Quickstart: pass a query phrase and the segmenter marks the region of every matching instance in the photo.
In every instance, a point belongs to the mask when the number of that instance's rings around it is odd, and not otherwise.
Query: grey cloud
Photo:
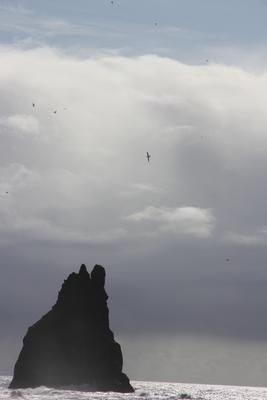
[[[31,115],[21,114],[16,114],[1,119],[0,122],[0,127],[5,128],[6,134],[10,134],[13,132],[19,134],[39,135],[39,125],[38,121],[35,117]]]
[[[266,74],[248,73],[242,69],[213,64],[209,66],[188,66],[170,59],[153,56],[132,58],[95,56],[85,60],[63,55],[60,51],[44,48],[27,51],[6,47],[0,47],[1,120],[6,122],[1,128],[0,165],[0,206],[1,279],[0,283],[1,325],[5,326],[5,333],[1,333],[1,344],[8,333],[16,350],[26,327],[51,307],[61,284],[66,275],[83,262],[88,264],[101,263],[107,268],[107,285],[113,330],[127,336],[148,334],[154,337],[156,332],[165,335],[205,335],[220,338],[267,342],[267,325],[264,317],[266,305],[266,249],[262,244],[233,240],[234,235],[265,237],[267,192],[265,182],[267,140],[266,135]],[[38,135],[33,135],[27,125],[26,132],[19,132],[25,121],[6,124],[8,118],[15,115],[32,117],[38,126]],[[3,373],[12,365],[7,359],[0,366]],[[146,159],[146,150],[152,154],[149,166]],[[150,235],[159,229],[160,235]],[[15,358],[15,349],[10,354]]]
[[[264,229],[259,231],[251,234],[247,234],[234,232],[230,232],[225,235],[225,240],[231,242],[229,243],[234,243],[247,246],[253,245],[251,246],[265,245],[267,240],[266,235],[266,231],[265,233]]]
[[[140,183],[133,183],[128,185],[128,189],[127,187],[126,190],[122,191],[121,194],[123,196],[132,196],[143,195],[146,193],[158,193],[162,190],[160,188],[149,183],[144,183],[138,182]]]

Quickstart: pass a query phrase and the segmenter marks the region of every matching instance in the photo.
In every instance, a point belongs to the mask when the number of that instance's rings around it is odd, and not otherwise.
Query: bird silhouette
[[[151,155],[147,152],[146,155],[147,161],[150,162]]]
[[[53,113],[56,114],[57,112],[57,110],[54,110]]]
[[[32,107],[34,108],[35,107],[35,103],[32,103]]]

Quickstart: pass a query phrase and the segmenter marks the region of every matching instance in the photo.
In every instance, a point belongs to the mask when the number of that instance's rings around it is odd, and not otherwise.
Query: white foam
[[[80,387],[69,387],[61,390],[42,387],[31,389],[21,389],[11,390],[7,388],[12,378],[8,377],[0,377],[0,400],[9,399],[44,400],[142,400],[177,400],[183,398],[189,398],[195,400],[267,400],[267,388],[223,386],[209,385],[189,384],[157,382],[145,382],[135,381],[131,382],[136,390],[135,393],[124,394],[111,392],[106,393],[98,392],[92,392],[88,391],[89,387],[84,385]]]

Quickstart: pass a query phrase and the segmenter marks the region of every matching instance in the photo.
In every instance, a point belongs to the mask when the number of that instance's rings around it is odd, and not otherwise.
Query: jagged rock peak
[[[79,271],[79,275],[82,277],[88,277],[86,278],[90,277],[89,273],[88,272],[85,264],[82,264]]]
[[[91,273],[91,277],[93,282],[98,286],[100,287],[104,287],[105,283],[105,270],[103,266],[96,264],[93,269]]]

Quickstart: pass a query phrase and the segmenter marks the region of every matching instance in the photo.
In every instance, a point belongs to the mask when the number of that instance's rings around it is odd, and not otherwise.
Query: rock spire
[[[114,340],[114,336],[109,327],[109,311],[107,305],[108,297],[105,290],[105,269],[100,265],[95,265],[90,276],[84,264],[80,268],[79,273],[73,273],[65,280],[59,293],[57,301],[50,311],[28,329],[27,333],[23,340],[23,347],[15,365],[13,379],[9,388],[18,388],[35,387],[43,385],[50,387],[59,387],[73,385],[88,384],[91,391],[106,391],[129,392],[134,391],[127,376],[122,372],[123,359],[120,345]]]

